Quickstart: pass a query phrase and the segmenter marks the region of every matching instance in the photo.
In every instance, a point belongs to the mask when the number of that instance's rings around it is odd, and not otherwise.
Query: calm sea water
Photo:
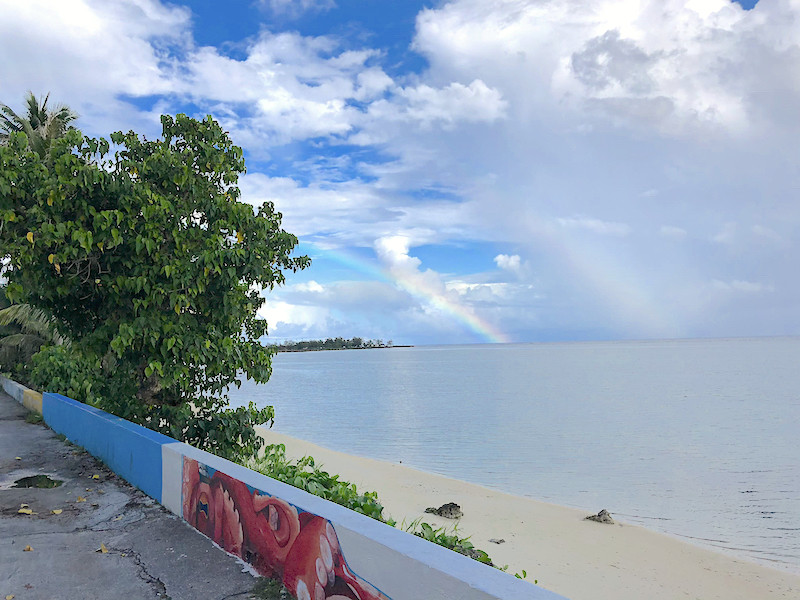
[[[800,573],[800,338],[446,346],[281,354],[274,358],[274,374],[268,385],[245,384],[231,395],[234,406],[249,401],[276,406],[276,430],[339,451],[397,462],[504,491],[595,512],[605,507],[619,518],[730,553]]]

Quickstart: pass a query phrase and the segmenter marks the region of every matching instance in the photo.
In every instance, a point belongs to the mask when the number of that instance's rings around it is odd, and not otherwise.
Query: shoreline
[[[583,520],[588,512],[510,494],[443,476],[428,473],[403,465],[338,452],[258,426],[257,430],[268,442],[285,444],[288,457],[314,456],[317,466],[355,484],[361,492],[376,491],[384,507],[384,515],[395,519],[400,527],[418,518],[451,531],[456,524],[460,536],[469,536],[475,547],[486,551],[497,565],[508,565],[508,573],[527,571],[527,580],[574,600],[638,600],[645,598],[656,600],[672,600],[678,597],[727,600],[741,600],[800,597],[800,574],[766,566],[689,543],[676,537],[627,523],[601,524]],[[423,511],[430,506],[438,506],[451,501],[460,504],[465,515],[456,522]],[[502,544],[491,543],[489,539],[504,539]]]

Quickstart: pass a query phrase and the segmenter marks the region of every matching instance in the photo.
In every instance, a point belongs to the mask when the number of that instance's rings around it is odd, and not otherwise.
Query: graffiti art
[[[261,575],[278,579],[299,600],[390,600],[387,596],[352,571],[346,562],[333,524],[322,517],[302,510],[277,497],[265,493],[195,460],[184,457],[183,468],[182,503],[183,516],[186,521],[227,551],[246,561]]]

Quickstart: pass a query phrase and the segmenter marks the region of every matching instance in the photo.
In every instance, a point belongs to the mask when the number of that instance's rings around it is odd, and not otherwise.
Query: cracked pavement
[[[252,591],[258,579],[244,570],[243,565],[143,493],[120,478],[80,448],[63,441],[45,425],[26,422],[27,410],[0,390],[0,599],[13,595],[14,600],[49,600],[65,598],[97,599],[113,597],[139,599],[210,600],[266,598]],[[47,475],[64,483],[54,488],[12,488],[18,479],[32,475]],[[21,509],[30,509],[32,514],[20,513]]]

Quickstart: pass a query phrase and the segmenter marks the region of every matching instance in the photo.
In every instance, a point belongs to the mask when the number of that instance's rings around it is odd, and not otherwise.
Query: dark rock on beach
[[[594,521],[601,523],[614,524],[614,520],[612,518],[610,513],[606,509],[602,509],[599,513],[585,517],[585,520],[589,520]]]
[[[449,502],[437,508],[430,507],[425,509],[425,512],[435,514],[442,517],[450,519],[457,519],[463,516],[463,513],[460,506],[453,502]]]

